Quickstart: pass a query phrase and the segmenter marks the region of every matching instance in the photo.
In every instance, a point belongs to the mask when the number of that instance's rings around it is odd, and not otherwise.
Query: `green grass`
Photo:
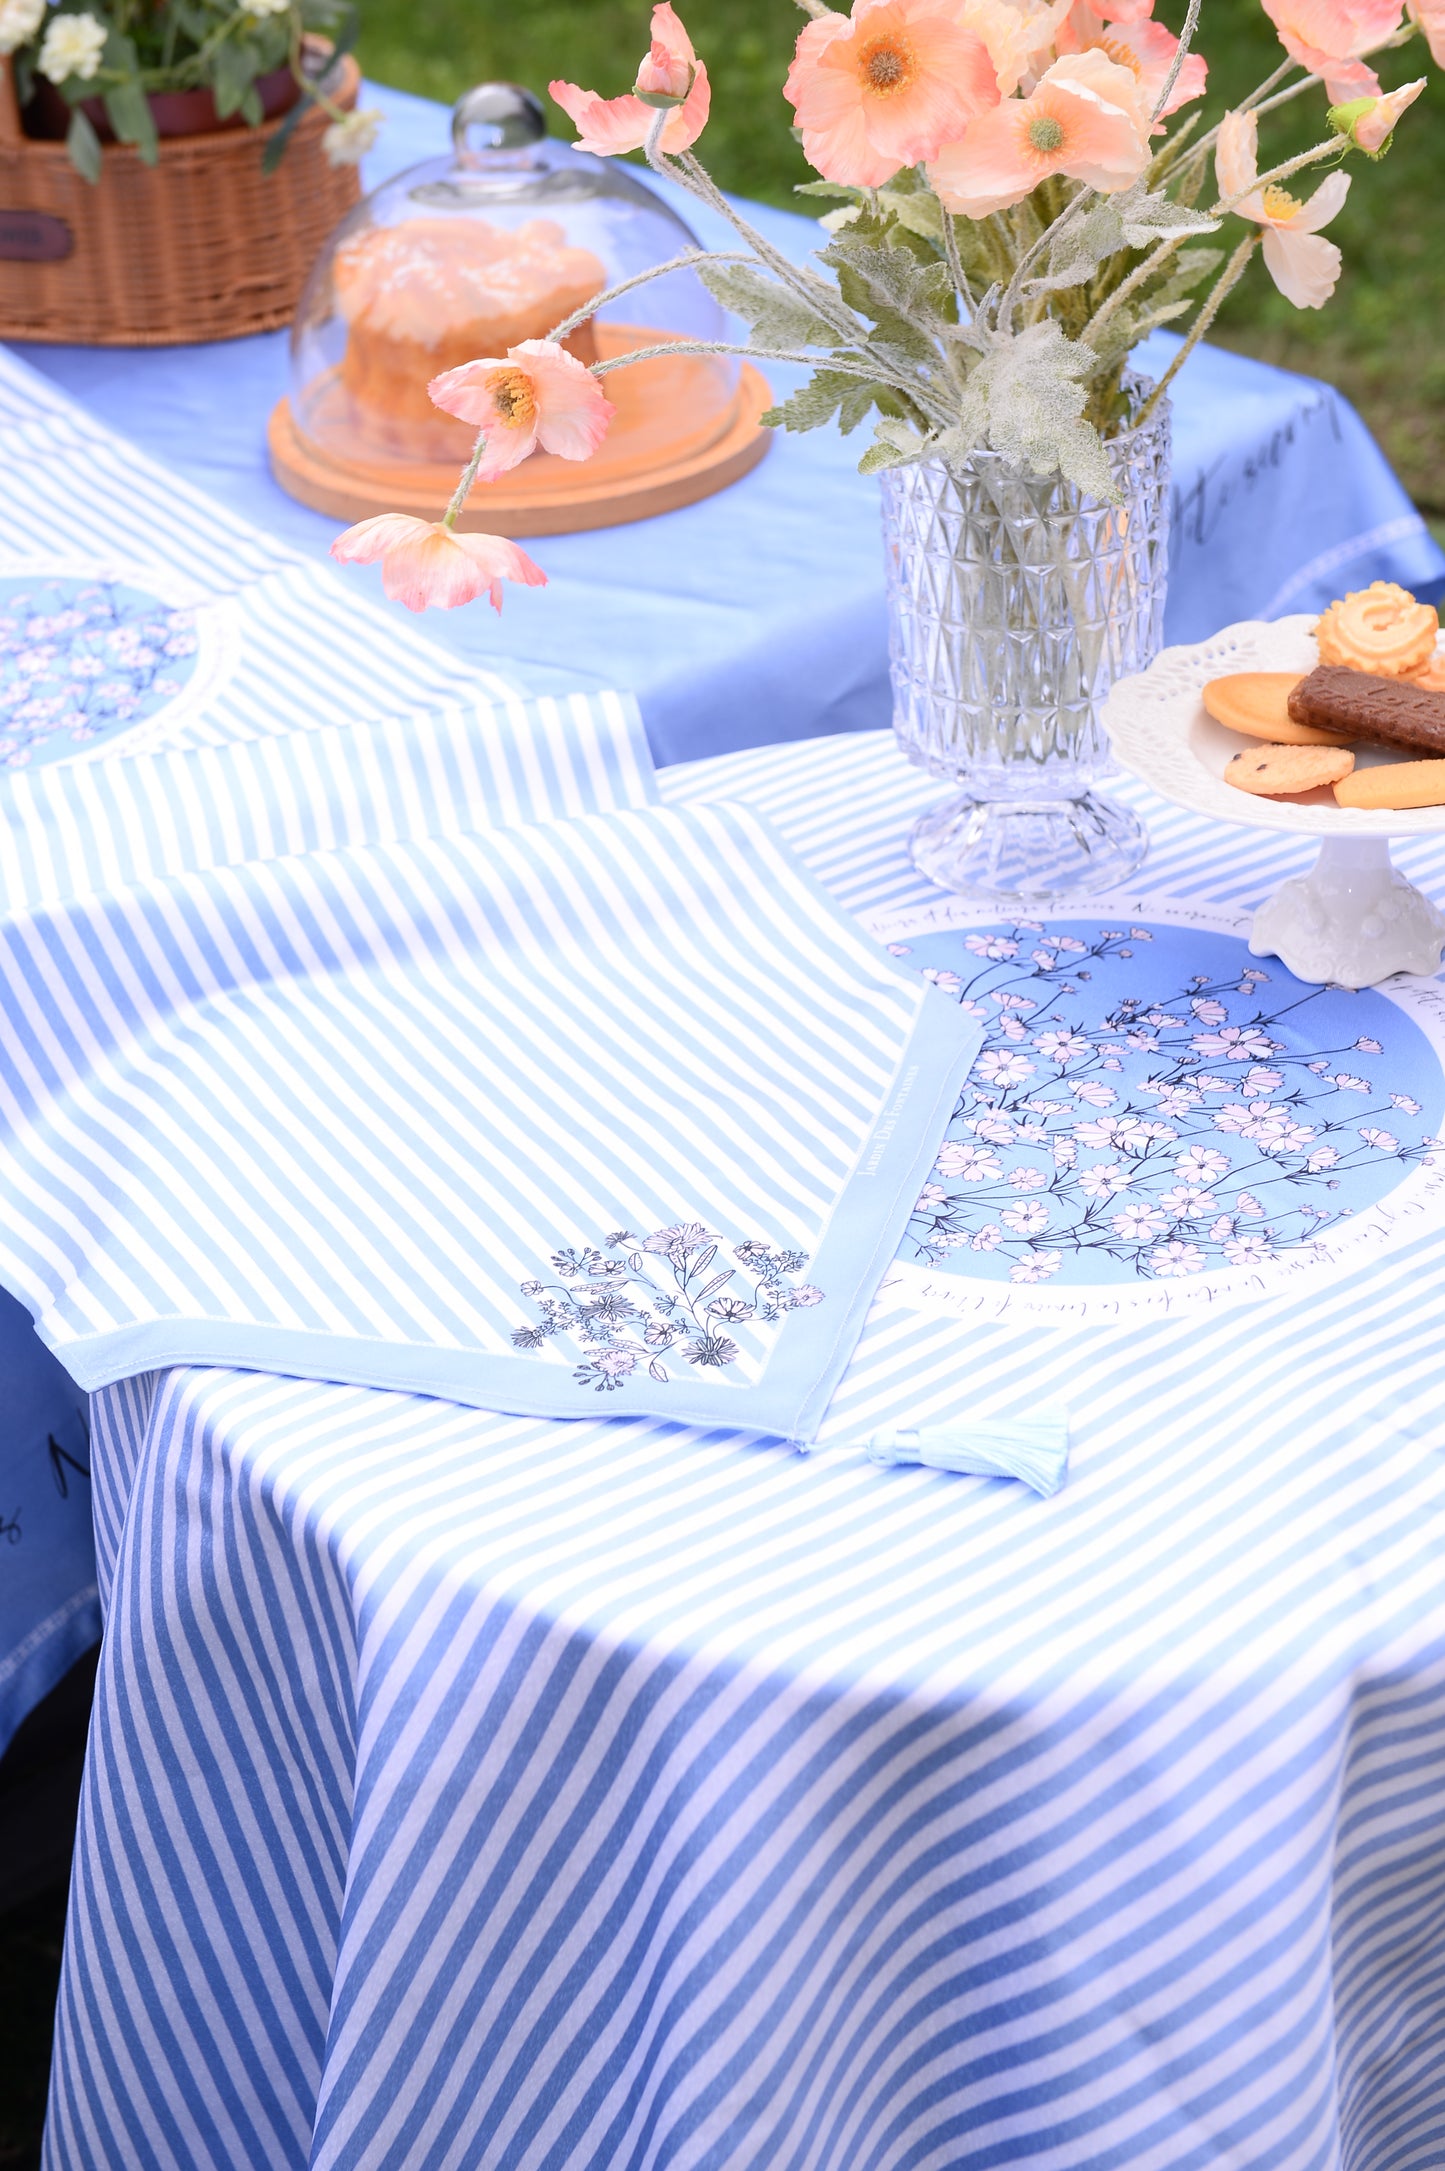
[[[1445,76],[1434,70],[1427,93],[1404,118],[1391,153],[1378,166],[1356,156],[1350,201],[1329,232],[1345,251],[1346,269],[1333,301],[1321,312],[1299,312],[1278,297],[1258,260],[1216,328],[1221,343],[1330,380],[1360,406],[1417,502],[1431,515],[1445,516],[1445,253],[1436,221],[1445,192]],[[644,45],[649,0],[360,0],[362,64],[377,78],[445,101],[488,76],[512,77],[540,90],[557,75],[612,95],[629,87]],[[682,0],[681,10],[714,82],[713,118],[701,147],[716,178],[727,187],[785,205],[806,169],[792,137],[781,86],[801,18],[791,0]],[[1281,57],[1272,26],[1255,0],[1204,0],[1199,47],[1212,64],[1210,112],[1245,94]],[[1264,151],[1272,163],[1324,135],[1324,94],[1315,91],[1264,123]],[[1431,70],[1423,43],[1415,40],[1380,71],[1391,84]],[[1160,13],[1178,24],[1179,6],[1162,0]]]

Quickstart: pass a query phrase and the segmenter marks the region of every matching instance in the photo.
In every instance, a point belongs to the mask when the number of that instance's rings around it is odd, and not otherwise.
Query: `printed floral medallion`
[[[683,1367],[752,1379],[769,1345],[758,1329],[776,1326],[787,1313],[822,1303],[823,1291],[796,1278],[809,1262],[805,1254],[752,1237],[729,1245],[703,1224],[683,1222],[640,1235],[628,1230],[612,1230],[599,1244],[565,1248],[551,1255],[549,1276],[522,1283],[520,1293],[536,1310],[535,1322],[512,1332],[515,1349],[573,1363],[575,1380],[600,1392],[615,1391],[639,1372],[664,1385]]]
[[[1356,993],[1301,984],[1276,960],[1252,957],[1232,915],[1150,901],[1146,917],[1004,919],[953,927],[886,925],[890,949],[963,1005],[985,1028],[986,1039],[911,1220],[889,1288],[975,1315],[1026,1311],[1081,1318],[1178,1309],[1181,1303],[1286,1293],[1445,1222],[1445,990],[1435,981]]]
[[[0,767],[13,770],[91,755],[184,708],[189,711],[217,677],[212,604],[198,604],[176,581],[116,569],[0,562]]]

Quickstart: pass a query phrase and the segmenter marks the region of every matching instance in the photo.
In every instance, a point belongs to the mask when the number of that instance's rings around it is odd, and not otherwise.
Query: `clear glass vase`
[[[882,484],[895,733],[909,760],[963,788],[920,818],[908,842],[920,872],[946,890],[1032,904],[1109,887],[1131,875],[1147,851],[1147,836],[1133,813],[1092,788],[1112,765],[1099,707],[1115,679],[1146,667],[1161,647],[1169,516],[1170,416],[1165,400],[1150,418],[1105,445],[1123,499],[1117,507],[1101,504],[1062,479],[1022,475],[985,450],[957,469],[935,461],[883,471]],[[1133,379],[1128,387],[1140,401],[1147,388]]]

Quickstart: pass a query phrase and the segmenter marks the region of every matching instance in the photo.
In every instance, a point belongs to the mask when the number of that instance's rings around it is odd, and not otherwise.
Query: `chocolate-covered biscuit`
[[[1343,666],[1321,665],[1303,679],[1288,696],[1288,712],[1295,722],[1331,732],[1341,737],[1432,756],[1445,756],[1445,694],[1421,688],[1401,679],[1365,673]]]

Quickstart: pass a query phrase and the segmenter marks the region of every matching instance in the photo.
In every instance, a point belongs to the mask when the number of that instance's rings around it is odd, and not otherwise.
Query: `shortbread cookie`
[[[1413,670],[1407,675],[1408,683],[1432,691],[1445,692],[1445,650],[1436,649],[1423,665]]]
[[[1240,790],[1259,796],[1299,795],[1322,786],[1335,785],[1354,769],[1354,754],[1347,749],[1263,744],[1237,753],[1224,769],[1224,780]]]
[[[1426,663],[1434,650],[1440,628],[1436,609],[1420,603],[1400,585],[1379,581],[1332,604],[1319,619],[1315,631],[1321,662],[1390,677],[1404,676]]]
[[[1275,744],[1340,745],[1339,736],[1292,720],[1288,710],[1288,696],[1300,682],[1299,673],[1239,672],[1208,682],[1202,689],[1202,702],[1208,714],[1227,729]]]
[[[1445,759],[1412,762],[1389,763],[1356,770],[1335,785],[1335,797],[1340,805],[1357,808],[1397,810],[1445,805]]]
[[[1340,736],[1422,755],[1445,756],[1445,694],[1421,687],[1411,681],[1334,666],[1321,666],[1302,680],[1289,697],[1289,711],[1295,722],[1333,731]]]

